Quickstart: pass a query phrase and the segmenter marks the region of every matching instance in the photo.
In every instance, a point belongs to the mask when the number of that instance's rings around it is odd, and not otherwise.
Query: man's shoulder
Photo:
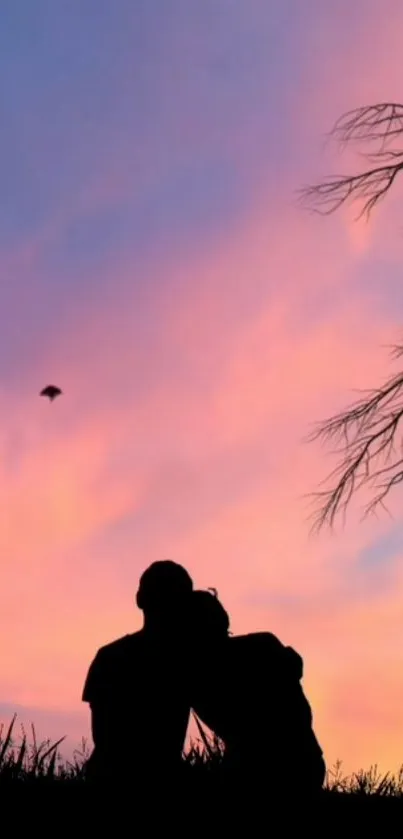
[[[96,656],[98,660],[107,661],[114,660],[131,653],[139,644],[141,645],[143,638],[143,634],[141,630],[134,633],[123,636],[102,646],[98,651]]]
[[[87,676],[82,696],[83,701],[92,702],[95,696],[106,690],[110,690],[111,685],[113,685],[118,674],[126,669],[128,660],[135,653],[137,648],[142,645],[140,639],[142,635],[141,631],[117,639],[101,647],[97,652],[90,666]]]

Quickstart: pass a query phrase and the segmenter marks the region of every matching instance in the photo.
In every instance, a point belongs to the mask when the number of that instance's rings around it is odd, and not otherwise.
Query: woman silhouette
[[[193,591],[192,598],[192,626],[198,665],[194,673],[192,706],[199,717],[225,744],[225,764],[243,774],[269,782],[272,788],[283,789],[297,771],[298,788],[304,794],[321,790],[324,781],[326,770],[322,752],[312,728],[312,712],[300,683],[303,673],[303,662],[298,653],[290,647],[285,646],[269,632],[252,633],[241,636],[229,636],[229,616],[213,591]]]

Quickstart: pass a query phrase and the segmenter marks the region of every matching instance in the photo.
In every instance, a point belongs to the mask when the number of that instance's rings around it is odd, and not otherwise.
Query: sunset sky
[[[0,719],[35,722],[40,735],[56,738],[68,734],[67,751],[89,733],[89,714],[79,699],[88,664],[99,646],[141,625],[133,600],[139,575],[151,561],[171,556],[189,569],[197,586],[215,586],[231,615],[233,632],[269,629],[300,652],[305,662],[304,687],[314,709],[315,727],[329,765],[340,757],[348,771],[375,763],[394,771],[403,760],[403,526],[398,493],[388,515],[361,523],[359,504],[333,534],[310,537],[307,498],[335,463],[328,451],[302,442],[312,423],[355,399],[354,388],[374,386],[394,369],[385,346],[401,336],[403,306],[403,187],[399,186],[368,223],[354,221],[355,211],[348,209],[324,219],[299,207],[296,191],[310,181],[363,163],[324,140],[339,114],[356,105],[403,98],[403,4],[398,0],[108,0],[2,0],[0,36],[0,181],[3,187],[0,208]],[[36,395],[49,382],[60,385],[65,395],[52,404]]]

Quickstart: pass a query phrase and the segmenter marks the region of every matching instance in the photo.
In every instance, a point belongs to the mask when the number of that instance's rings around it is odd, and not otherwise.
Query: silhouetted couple
[[[90,666],[82,698],[91,705],[92,733],[95,746],[88,765],[88,775],[94,779],[113,781],[160,776],[163,781],[180,769],[190,710],[194,709],[199,718],[223,741],[225,748],[224,764],[239,776],[261,778],[273,790],[285,788],[297,772],[299,789],[306,793],[319,791],[324,781],[325,766],[321,750],[313,731],[311,710],[302,690],[303,663],[301,658],[291,647],[285,647],[273,634],[264,632],[237,636],[229,635],[229,616],[218,599],[212,592],[194,590],[191,578],[183,567],[171,561],[153,563],[142,575],[136,600],[144,615],[144,626],[140,631],[125,636],[101,648]]]

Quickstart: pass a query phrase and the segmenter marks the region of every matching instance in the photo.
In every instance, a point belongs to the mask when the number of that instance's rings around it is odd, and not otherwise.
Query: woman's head
[[[221,603],[215,590],[194,590],[191,596],[191,620],[193,632],[195,639],[199,641],[218,641],[228,636],[230,623],[228,614]]]

